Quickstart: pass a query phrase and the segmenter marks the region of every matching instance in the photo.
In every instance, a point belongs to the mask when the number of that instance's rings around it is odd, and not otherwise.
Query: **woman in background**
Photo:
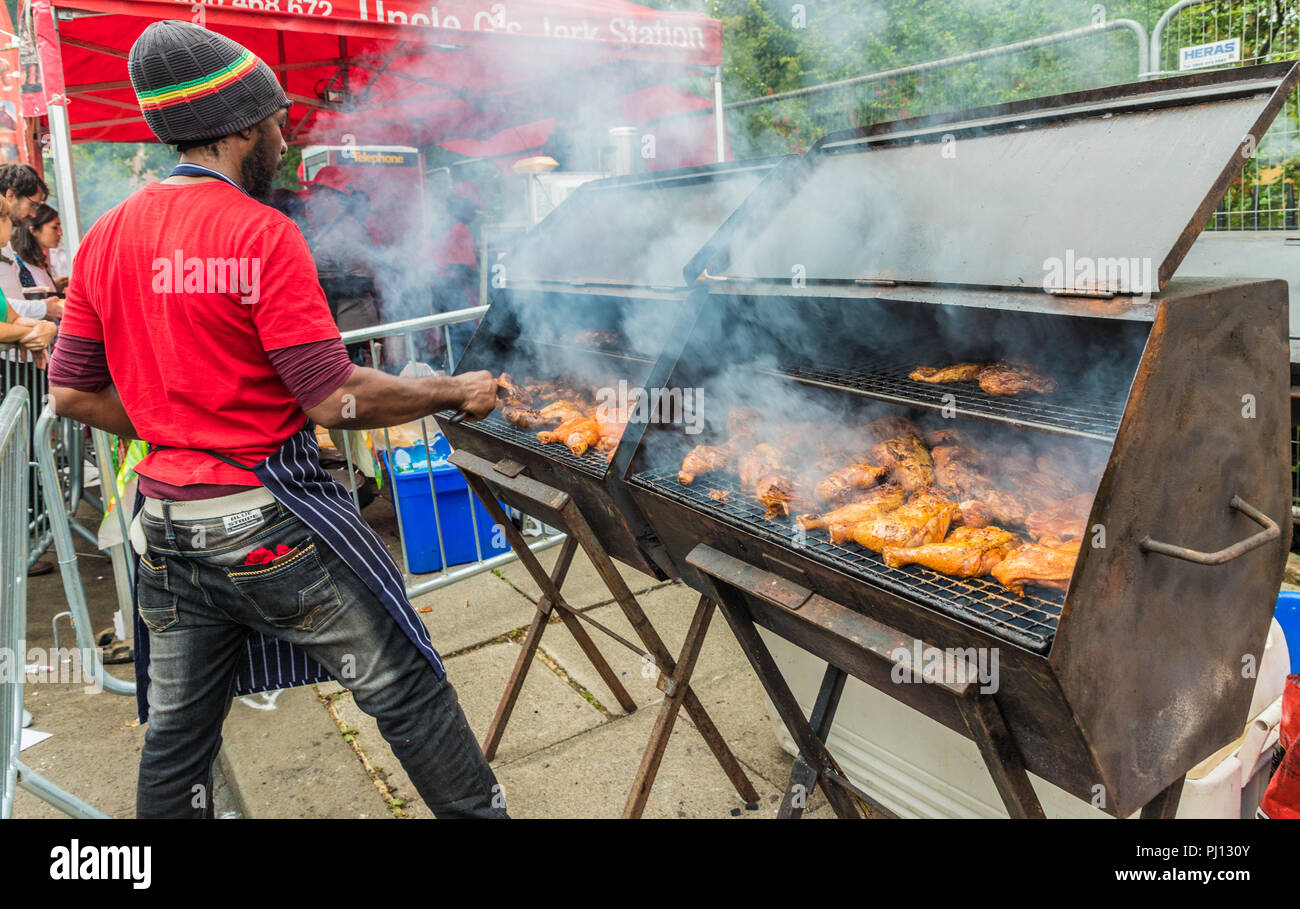
[[[68,282],[65,263],[61,261],[56,264],[55,252],[61,253],[62,229],[58,211],[43,202],[31,217],[14,230],[10,245],[15,255],[20,281],[24,288],[52,288],[61,296]]]

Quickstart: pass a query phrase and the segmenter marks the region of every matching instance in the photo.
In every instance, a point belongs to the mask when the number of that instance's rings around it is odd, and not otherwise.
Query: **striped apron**
[[[382,542],[361,516],[347,490],[322,468],[312,422],[308,424],[265,460],[253,468],[209,451],[214,457],[253,473],[280,504],[306,525],[318,539],[328,545],[361,578],[441,678],[445,670],[425,628],[406,596],[403,576]],[[332,676],[299,647],[259,632],[250,634],[246,654],[235,675],[235,696],[332,680]],[[137,698],[140,722],[148,721],[149,634],[133,601]],[[143,506],[143,496],[136,495],[135,512]],[[126,549],[136,558],[133,547]]]

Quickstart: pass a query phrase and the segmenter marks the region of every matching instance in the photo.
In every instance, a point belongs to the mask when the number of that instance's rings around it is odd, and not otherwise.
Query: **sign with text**
[[[1241,58],[1241,38],[1231,38],[1213,42],[1180,48],[1179,71],[1239,62]]]

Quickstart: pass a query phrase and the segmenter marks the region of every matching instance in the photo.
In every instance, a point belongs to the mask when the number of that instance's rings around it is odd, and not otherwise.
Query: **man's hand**
[[[21,339],[20,343],[25,349],[33,351],[44,351],[48,349],[57,334],[57,326],[51,321],[37,321],[33,320],[34,324],[30,332]]]
[[[468,421],[477,421],[486,418],[495,408],[497,401],[497,382],[490,372],[482,370],[454,377],[460,384],[463,397],[457,409],[466,413]]]

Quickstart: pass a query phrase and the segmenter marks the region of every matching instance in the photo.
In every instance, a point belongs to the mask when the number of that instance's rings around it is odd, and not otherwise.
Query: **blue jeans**
[[[358,707],[376,719],[379,728],[426,804],[439,817],[506,817],[503,793],[468,725],[451,683],[438,675],[360,578],[329,548],[314,538],[309,528],[277,503],[263,507],[260,525],[228,533],[221,519],[186,522],[140,516],[148,545],[137,572],[138,607],[151,639],[149,722],[141,760],[137,794],[137,817],[212,817],[212,766],[220,746],[222,724],[232,705],[235,674],[251,632],[257,631],[300,646],[352,693]],[[292,550],[271,563],[244,566],[246,556],[259,546],[275,551],[282,544]]]

